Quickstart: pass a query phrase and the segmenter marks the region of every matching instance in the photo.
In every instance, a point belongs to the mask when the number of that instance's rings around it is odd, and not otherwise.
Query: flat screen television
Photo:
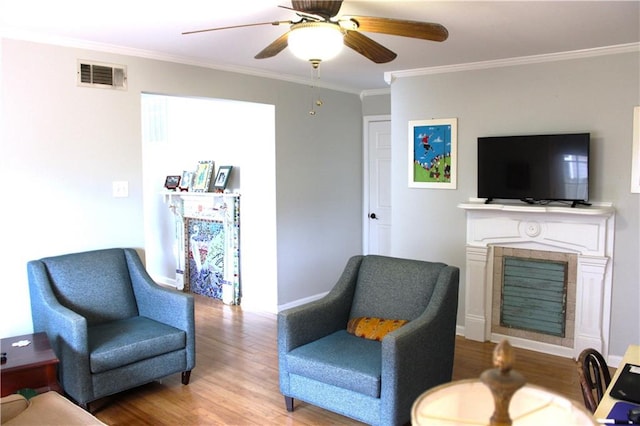
[[[566,134],[478,137],[478,169],[477,189],[479,198],[486,198],[488,203],[496,199],[520,200],[532,204],[556,201],[571,201],[572,205],[587,204],[589,197],[589,157],[590,133],[585,133]]]

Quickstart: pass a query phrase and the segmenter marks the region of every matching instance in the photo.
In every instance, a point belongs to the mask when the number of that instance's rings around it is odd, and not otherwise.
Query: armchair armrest
[[[278,344],[279,376],[280,390],[286,396],[290,394],[290,383],[288,369],[286,363],[287,353],[296,348],[330,334],[335,331],[346,328],[357,281],[359,267],[362,261],[363,256],[354,256],[349,261],[337,283],[327,295],[317,301],[283,311],[278,314]],[[293,409],[292,400],[287,400],[291,410]]]
[[[60,361],[59,367],[63,381],[63,388],[69,391],[79,390],[73,394],[86,394],[87,390],[91,389],[87,322],[84,317],[62,305],[58,300],[53,292],[45,265],[40,261],[31,261],[27,263],[32,315],[34,332],[46,332],[52,347]],[[69,375],[63,374],[68,370],[75,370],[77,374]],[[79,389],[84,389],[81,393]]]
[[[124,249],[137,304],[140,315],[185,331],[187,338],[187,370],[191,370],[195,364],[195,334],[194,311],[194,300],[192,295],[161,287],[148,274],[135,250],[128,248]]]
[[[451,380],[455,343],[455,337],[459,284],[459,271],[458,267],[446,266],[441,272],[426,310],[419,317],[385,337],[382,342],[382,400],[390,403],[389,407],[383,407],[382,412],[404,407],[409,410],[415,398],[427,389]],[[397,401],[392,403],[391,395],[396,395]]]
[[[338,330],[346,328],[347,324],[358,274],[358,270],[363,256],[354,256],[349,261],[337,283],[329,293],[321,299],[297,307],[282,311],[278,315],[278,332],[279,350],[283,355],[295,348],[330,334]]]

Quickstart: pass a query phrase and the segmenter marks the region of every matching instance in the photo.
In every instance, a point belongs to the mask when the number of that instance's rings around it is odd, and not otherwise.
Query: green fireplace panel
[[[503,280],[501,306],[501,326],[506,327],[520,329],[561,337],[565,336],[567,272],[567,263],[544,260],[536,260],[505,256],[503,263]]]

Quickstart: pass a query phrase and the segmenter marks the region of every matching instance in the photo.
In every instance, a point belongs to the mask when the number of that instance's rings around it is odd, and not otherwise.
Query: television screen
[[[530,203],[561,200],[586,203],[588,199],[589,167],[589,150],[590,134],[586,133],[568,134],[483,137],[478,137],[478,198],[486,198],[488,202],[494,199],[519,199]]]

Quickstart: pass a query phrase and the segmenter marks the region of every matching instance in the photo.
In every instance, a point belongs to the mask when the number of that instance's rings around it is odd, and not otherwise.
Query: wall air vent
[[[127,73],[126,66],[92,62],[80,60],[78,63],[77,77],[79,86],[106,88],[111,88],[125,90],[127,86]]]

